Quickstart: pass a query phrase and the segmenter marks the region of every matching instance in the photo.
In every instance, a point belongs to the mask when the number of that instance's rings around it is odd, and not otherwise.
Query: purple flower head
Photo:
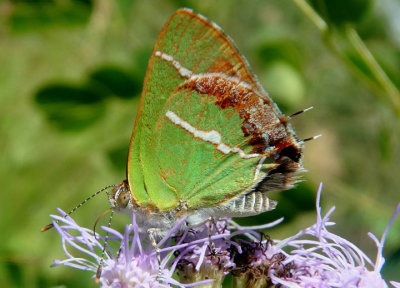
[[[158,263],[157,256],[150,244],[144,247],[143,243],[150,242],[147,236],[139,233],[139,229],[136,223],[134,214],[132,214],[132,223],[125,226],[124,235],[111,228],[101,227],[108,233],[107,237],[96,234],[95,236],[93,230],[81,227],[71,218],[65,214],[62,210],[58,210],[62,216],[52,215],[54,226],[62,237],[62,244],[64,251],[68,258],[64,260],[56,260],[52,266],[64,265],[83,270],[88,270],[94,272],[94,278],[100,264],[102,267],[102,271],[99,281],[102,287],[171,287],[171,285],[185,287],[172,278],[175,265],[168,265],[173,255],[174,247],[168,247],[164,249],[163,257],[160,268]],[[75,257],[69,252],[70,246],[86,254],[89,259]],[[169,239],[162,239],[160,243],[165,242]],[[105,253],[103,254],[104,244],[105,246]],[[98,256],[104,254],[104,258]],[[188,287],[192,285],[185,285]]]
[[[289,248],[292,250],[288,253],[285,253],[286,258],[283,263],[291,263],[292,267],[289,277],[282,278],[277,275],[271,270],[271,278],[275,284],[280,284],[284,287],[335,288],[333,287],[352,288],[383,288],[388,286],[382,278],[380,271],[384,263],[382,252],[387,233],[395,218],[400,211],[400,204],[399,204],[380,241],[371,233],[368,234],[375,242],[378,248],[377,257],[375,263],[362,251],[354,244],[343,238],[328,231],[329,226],[336,225],[332,222],[329,222],[329,218],[334,210],[334,206],[324,217],[321,216],[320,199],[322,185],[321,183],[317,196],[317,223],[301,231],[294,236],[279,242],[276,246],[285,250]],[[392,281],[391,284],[395,287],[400,284]]]
[[[230,236],[229,218],[225,218],[217,221],[209,221],[197,229],[192,229],[182,235],[177,237],[177,241],[184,243],[191,243],[199,239],[209,239],[197,245],[191,245],[183,250],[181,249],[175,254],[179,254],[180,264],[185,263],[185,266],[190,265],[198,272],[202,266],[211,265],[217,265],[221,271],[228,272],[234,264],[231,262],[228,250],[230,245],[226,239]],[[215,236],[222,235],[226,237],[215,237]],[[183,267],[179,265],[178,269]]]
[[[380,274],[384,261],[382,253],[386,236],[400,209],[400,203],[380,240],[370,233],[378,249],[375,263],[354,244],[339,236],[328,231],[328,227],[335,224],[328,220],[335,208],[330,209],[325,216],[321,217],[320,198],[322,184],[316,197],[317,219],[315,224],[284,240],[273,240],[259,231],[278,225],[283,219],[265,225],[244,227],[227,218],[209,221],[203,225],[178,233],[185,218],[180,219],[172,229],[157,243],[152,243],[147,233],[140,233],[133,214],[131,224],[126,225],[123,234],[111,228],[101,227],[109,236],[94,235],[94,231],[79,226],[75,221],[59,209],[61,216],[52,216],[54,220],[53,224],[61,236],[64,251],[67,256],[65,260],[56,260],[53,266],[64,265],[79,269],[92,271],[94,276],[101,264],[102,272],[99,281],[102,287],[191,287],[206,284],[202,287],[221,287],[226,274],[231,274],[234,287],[329,288],[384,288],[389,287]],[[85,254],[86,258],[74,257],[70,251],[71,247]],[[400,282],[389,282],[393,287],[400,288]],[[154,244],[158,251],[156,254]],[[179,281],[174,279],[179,276]]]
[[[217,221],[209,221],[205,225],[194,230],[185,232],[183,235],[177,238],[180,242],[189,244],[189,246],[177,250],[176,256],[178,274],[182,282],[193,282],[211,278],[215,280],[212,287],[221,287],[225,275],[230,273],[234,276],[237,283],[244,282],[236,287],[256,287],[259,283],[258,279],[269,278],[268,271],[272,265],[277,265],[282,254],[272,246],[262,241],[262,234],[255,231],[272,227],[280,223],[283,219],[278,220],[262,226],[244,227],[240,226],[229,218],[225,218]],[[248,281],[242,279],[252,279]]]
[[[214,278],[213,287],[219,287],[218,285],[222,284],[224,277],[234,265],[230,259],[230,254],[228,250],[230,246],[227,240],[230,234],[229,223],[229,219],[227,218],[216,221],[209,221],[196,229],[191,229],[176,237],[177,242],[189,245],[176,251],[177,270],[180,280],[185,283],[200,281],[209,278]]]

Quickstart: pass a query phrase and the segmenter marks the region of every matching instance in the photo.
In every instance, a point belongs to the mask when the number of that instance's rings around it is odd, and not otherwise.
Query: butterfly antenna
[[[99,283],[99,280],[101,276],[102,270],[102,268],[104,264],[106,249],[107,244],[108,246],[108,238],[110,234],[107,230],[102,251],[100,263],[97,269],[96,273],[95,282],[96,284]],[[98,217],[95,222],[94,225],[93,230],[93,234],[96,240],[98,240],[95,230],[96,230],[96,226],[100,219],[104,216],[109,212],[111,212],[107,227],[110,228],[111,226],[113,216],[114,212],[111,208],[109,208],[99,216]]]
[[[314,108],[312,105],[311,107],[298,111],[292,114],[288,117],[289,119],[293,118],[293,117],[308,111]]]
[[[105,191],[108,197],[109,194],[107,190],[112,187],[118,186],[116,184],[112,184],[110,185],[109,185],[96,192],[90,196],[88,197],[74,208],[67,213],[64,217],[66,217],[70,215],[90,200],[99,194]],[[48,230],[54,227],[55,226],[51,223],[41,228],[41,232],[47,231]],[[57,223],[59,222],[57,221],[56,221]]]
[[[321,134],[311,137],[303,139],[298,142],[302,143],[307,142],[318,138],[322,136],[322,134]]]

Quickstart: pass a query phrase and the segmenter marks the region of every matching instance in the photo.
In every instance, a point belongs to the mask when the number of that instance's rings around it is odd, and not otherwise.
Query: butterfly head
[[[129,184],[127,180],[122,181],[119,185],[115,186],[111,193],[109,195],[109,201],[112,209],[120,213],[126,213],[132,211],[133,205],[133,200],[129,186]]]

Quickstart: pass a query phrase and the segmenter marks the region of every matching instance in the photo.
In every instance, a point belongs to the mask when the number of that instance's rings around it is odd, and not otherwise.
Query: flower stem
[[[313,8],[304,0],[293,0],[297,5],[310,20],[315,24],[322,34],[323,34],[327,33],[328,27],[327,23],[323,20]]]
[[[349,26],[345,27],[345,35],[347,40],[363,62],[363,63],[370,71],[372,73],[373,79],[369,77],[358,68],[338,46],[333,36],[333,31],[326,22],[312,7],[306,0],[292,0],[299,8],[314,24],[319,30],[325,43],[336,56],[343,61],[348,68],[359,76],[374,90],[379,94],[383,95],[386,101],[391,104],[392,108],[398,117],[400,117],[400,93],[397,87],[393,83],[384,71],[360,37],[357,32],[353,27]]]
[[[349,41],[372,73],[374,77],[384,91],[387,96],[389,101],[394,107],[398,115],[400,116],[400,92],[389,78],[382,68],[378,63],[370,51],[360,37],[355,29],[349,26],[345,29],[346,35]]]

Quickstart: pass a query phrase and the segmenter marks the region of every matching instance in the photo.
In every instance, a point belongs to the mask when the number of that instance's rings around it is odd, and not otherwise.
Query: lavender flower
[[[139,233],[139,229],[136,223],[134,214],[132,214],[132,224],[126,225],[124,235],[111,228],[103,227],[101,228],[110,234],[106,237],[94,234],[93,230],[81,227],[71,218],[66,215],[62,210],[58,210],[62,216],[52,215],[54,226],[62,237],[62,244],[64,251],[68,258],[65,260],[56,260],[52,266],[64,265],[83,270],[88,270],[94,272],[94,278],[100,264],[103,266],[101,275],[99,281],[102,287],[155,287],[159,288],[170,287],[173,285],[181,287],[190,287],[191,285],[182,285],[172,278],[175,269],[168,269],[167,265],[174,251],[173,247],[168,248],[163,251],[170,251],[163,260],[159,269],[157,257],[151,245],[143,246],[145,240],[143,236]],[[76,249],[86,254],[89,259],[74,257],[68,250],[67,244]],[[205,281],[194,284],[203,284],[211,281]],[[101,253],[105,244],[105,254]],[[56,221],[60,222],[64,225],[59,225]],[[160,242],[164,242],[169,239],[164,239]],[[100,255],[104,254],[104,260]]]
[[[235,287],[328,288],[342,287],[347,288],[384,288],[388,286],[381,276],[380,271],[384,263],[382,252],[385,239],[389,229],[400,210],[400,203],[380,240],[370,233],[378,248],[377,257],[375,263],[354,244],[328,231],[328,227],[334,225],[329,219],[334,207],[322,218],[320,204],[321,185],[318,191],[317,202],[317,220],[315,224],[284,240],[273,240],[261,233],[256,232],[279,224],[283,219],[262,226],[243,227],[228,218],[207,222],[202,226],[179,233],[177,232],[185,219],[180,220],[157,245],[161,258],[161,266],[157,259],[157,255],[146,234],[141,234],[135,221],[136,216],[132,215],[132,224],[126,225],[124,235],[110,228],[102,227],[110,236],[106,237],[94,234],[92,230],[81,227],[63,212],[59,210],[62,216],[51,216],[63,225],[53,224],[61,235],[63,247],[68,259],[61,261],[55,261],[54,266],[61,264],[84,270],[89,270],[95,273],[101,264],[103,268],[99,281],[102,287],[191,287],[199,285],[203,287],[221,287],[226,274],[232,274]],[[76,258],[67,249],[67,244],[85,253],[91,259]],[[392,281],[393,287],[400,288],[400,283]],[[100,256],[105,245],[104,257]],[[174,279],[175,275],[179,276],[179,282]]]
[[[380,271],[384,263],[384,259],[382,255],[385,239],[389,229],[400,210],[400,202],[395,211],[380,241],[371,233],[367,234],[373,239],[377,246],[377,255],[375,263],[362,251],[354,244],[343,238],[328,231],[326,228],[336,224],[328,220],[335,208],[330,209],[328,213],[323,217],[321,216],[320,199],[322,184],[321,184],[318,191],[317,198],[317,223],[301,231],[294,236],[282,241],[277,242],[276,249],[294,248],[288,253],[283,253],[286,257],[282,264],[291,264],[292,266],[289,277],[280,277],[271,270],[270,276],[274,284],[280,284],[284,287],[295,288],[299,287],[332,288],[336,287],[351,288],[355,287],[364,288],[383,288],[388,286],[382,278]],[[400,283],[392,281],[391,284],[395,287],[399,287]],[[310,236],[316,239],[310,241]]]
[[[210,221],[197,229],[193,229],[176,238],[179,243],[184,243],[191,244],[183,249],[177,250],[175,254],[177,262],[177,271],[181,282],[186,283],[194,282],[204,280],[208,278],[214,279],[212,287],[220,287],[225,276],[234,265],[231,260],[228,250],[230,246],[226,240],[230,236],[229,222],[225,219],[217,221]],[[195,240],[206,239],[198,244],[193,244]]]
[[[231,273],[234,277],[235,287],[256,287],[259,283],[257,276],[262,274],[259,268],[264,260],[270,255],[274,262],[276,258],[273,249],[268,249],[266,244],[261,241],[261,234],[255,231],[272,227],[282,222],[283,218],[265,225],[250,227],[241,227],[229,218],[225,218],[218,221],[207,222],[204,226],[178,238],[181,242],[191,244],[183,249],[178,249],[178,264],[177,268],[179,277],[182,282],[192,281],[198,281],[211,278],[215,280],[210,287],[222,287],[222,283],[225,275]],[[198,239],[203,239],[200,243]],[[259,286],[262,287],[270,287],[268,286]]]

